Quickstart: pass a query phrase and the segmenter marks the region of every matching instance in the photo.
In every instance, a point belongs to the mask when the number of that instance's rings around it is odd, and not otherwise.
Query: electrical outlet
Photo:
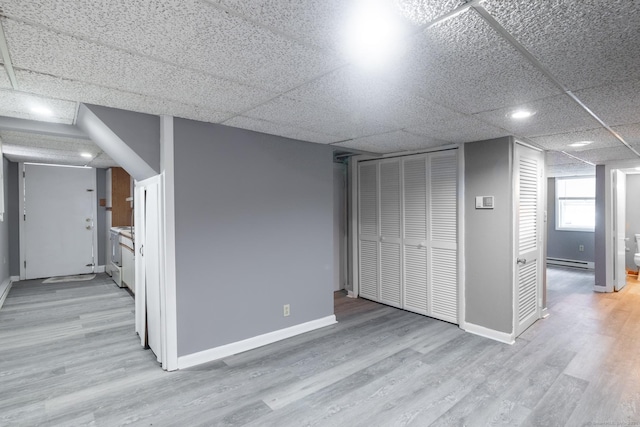
[[[579,245],[579,250],[580,252],[584,252],[584,245]]]
[[[290,315],[290,306],[289,304],[285,304],[283,307],[283,313],[284,317],[286,317]]]

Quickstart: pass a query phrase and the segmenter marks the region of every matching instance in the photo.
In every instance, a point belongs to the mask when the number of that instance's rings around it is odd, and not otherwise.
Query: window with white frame
[[[588,231],[593,232],[595,227],[595,177],[591,176],[586,176],[582,177],[556,177],[556,230],[581,231]]]

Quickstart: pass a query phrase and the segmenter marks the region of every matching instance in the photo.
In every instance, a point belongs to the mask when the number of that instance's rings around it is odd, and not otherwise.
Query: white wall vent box
[[[494,207],[494,196],[476,196],[475,199],[475,205],[476,209],[493,209]]]

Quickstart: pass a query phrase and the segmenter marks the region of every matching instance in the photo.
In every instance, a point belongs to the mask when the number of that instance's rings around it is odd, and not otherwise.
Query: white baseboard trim
[[[348,291],[347,297],[352,298],[357,298],[357,296],[353,291],[349,290]]]
[[[105,271],[105,265],[100,265],[95,267],[95,273],[104,273]]]
[[[593,289],[595,293],[596,292],[602,293],[606,293],[608,292],[606,286],[594,285]]]
[[[547,257],[546,260],[547,265],[552,265],[570,267],[574,268],[583,269],[594,270],[595,266],[595,263],[590,261],[585,261],[568,259],[551,257]]]
[[[541,313],[541,317],[542,319],[546,319],[550,314],[548,310],[548,307],[546,307],[542,309]]]
[[[464,330],[469,333],[470,333],[487,338],[507,344],[512,345],[515,343],[515,337],[511,334],[502,332],[487,328],[482,326],[467,322],[465,322],[464,326]]]
[[[14,281],[15,276],[13,276],[6,278],[0,285],[0,310],[3,305],[11,288]]]
[[[331,315],[323,318],[296,325],[286,328],[261,335],[236,342],[217,347],[183,356],[178,356],[178,369],[183,369],[216,360],[263,346],[288,338],[337,323],[335,315]]]

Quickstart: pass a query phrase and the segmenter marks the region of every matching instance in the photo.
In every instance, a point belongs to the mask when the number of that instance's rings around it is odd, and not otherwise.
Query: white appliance
[[[110,232],[110,260],[108,272],[109,272],[114,282],[120,287],[125,287],[126,285],[122,281],[122,251],[120,243],[120,233],[124,230],[128,231],[132,228],[124,225],[119,227],[111,227]]]

